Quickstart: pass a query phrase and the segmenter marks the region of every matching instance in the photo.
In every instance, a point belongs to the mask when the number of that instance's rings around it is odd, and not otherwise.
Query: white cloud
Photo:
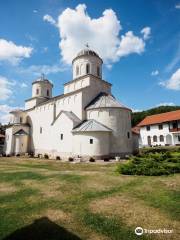
[[[2,76],[0,76],[0,100],[7,100],[13,93],[12,88],[15,84],[15,82],[11,81],[6,78]]]
[[[176,10],[177,9],[180,9],[180,3],[179,3],[175,5]]]
[[[173,73],[169,80],[162,82],[160,82],[160,85],[166,87],[167,89],[176,90],[180,90],[180,68],[174,73]]]
[[[146,27],[142,29],[141,32],[143,34],[143,38],[146,40],[150,38],[151,30],[151,28],[150,27]]]
[[[43,16],[43,20],[49,22],[51,24],[56,26],[56,22],[53,17],[47,14]]]
[[[8,41],[4,39],[0,39],[0,61],[9,61],[10,63],[15,64],[19,63],[20,60],[24,58],[29,58],[31,55],[33,49],[30,47],[19,46],[12,42],[13,41]]]
[[[176,52],[170,63],[166,66],[165,71],[167,72],[171,72],[177,65],[180,61],[180,44],[179,44],[176,49]]]
[[[38,10],[34,9],[33,12],[34,13],[38,13]]]
[[[176,105],[172,102],[163,102],[158,104],[154,107],[165,106],[174,106]]]
[[[23,88],[27,88],[29,86],[27,84],[23,82],[23,83],[20,84],[20,87]]]
[[[15,109],[19,109],[21,107],[13,107],[6,104],[2,104],[4,105],[0,105],[0,123],[4,124],[9,123],[10,119],[10,115],[9,112]]]
[[[19,67],[15,70],[20,74],[26,74],[36,76],[40,76],[42,73],[46,75],[50,74],[54,74],[60,72],[62,72],[66,70],[67,69],[63,67],[58,65],[59,64],[55,64],[53,65],[32,65],[26,68],[20,67]]]
[[[72,60],[81,49],[84,48],[86,43],[89,43],[91,49],[95,50],[103,59],[106,64],[110,64],[117,61],[122,57],[126,56],[133,53],[140,54],[145,50],[145,33],[143,33],[143,38],[137,36],[131,31],[129,31],[123,35],[119,37],[119,33],[122,28],[121,24],[117,17],[115,12],[111,9],[107,9],[103,12],[101,17],[94,19],[90,17],[86,11],[86,4],[79,4],[75,9],[67,8],[59,15],[57,23],[50,15],[45,15],[43,19],[58,27],[60,35],[60,40],[59,45],[61,52],[62,58],[65,63],[70,64]],[[145,27],[148,29],[150,30],[150,27]]]
[[[155,70],[151,72],[152,77],[153,76],[155,76],[159,75],[159,71],[157,70]]]

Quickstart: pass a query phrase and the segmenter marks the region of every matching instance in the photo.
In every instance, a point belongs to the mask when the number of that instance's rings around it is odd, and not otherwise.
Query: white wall
[[[170,134],[169,133],[169,125],[165,123],[163,125],[163,129],[159,130],[159,124],[155,125],[151,125],[150,127],[150,131],[147,131],[146,126],[140,128],[140,136],[142,141],[142,145],[144,146],[148,146],[148,142],[147,139],[149,135],[151,138],[151,145],[165,145],[166,143],[166,135]],[[160,142],[160,135],[163,135],[164,137],[164,142]],[[157,142],[153,142],[153,136],[157,135],[155,136],[157,136]]]
[[[6,155],[10,154],[10,155],[15,153],[15,140],[16,136],[13,134],[15,133],[21,129],[22,129],[27,133],[29,134],[29,127],[24,125],[20,125],[21,124],[17,125],[14,125],[10,127],[9,126],[6,130],[5,149],[5,151]],[[24,136],[26,137],[22,137],[21,142],[22,150],[26,152],[28,151],[27,146],[29,142],[28,141],[28,136]],[[23,147],[22,145],[23,143]]]
[[[105,109],[100,109],[88,110],[87,113],[87,118],[90,119],[94,119],[107,126],[113,130],[110,142],[111,144],[111,153],[113,154],[124,153],[128,153],[132,152],[132,143],[131,122],[131,113],[129,110],[117,108],[107,108]],[[130,135],[130,138],[128,138],[128,131]]]
[[[102,156],[109,155],[110,151],[109,150],[109,132],[82,132],[80,133],[74,133],[73,144],[73,152],[75,155],[86,156]],[[93,144],[90,144],[90,139],[93,139]]]

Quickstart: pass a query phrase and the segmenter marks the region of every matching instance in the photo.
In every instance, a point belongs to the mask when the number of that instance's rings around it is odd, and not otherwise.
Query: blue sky
[[[2,0],[0,3],[0,122],[7,122],[7,113],[10,109],[24,106],[24,100],[31,97],[31,83],[44,72],[46,77],[54,83],[54,88],[53,95],[57,95],[63,93],[63,84],[72,79],[71,67],[70,62],[75,53],[83,48],[86,42],[103,57],[104,61],[103,78],[113,84],[112,92],[121,102],[135,110],[147,109],[161,104],[174,105],[180,105],[180,1],[166,0],[153,1],[137,0],[133,1],[127,0],[82,1],[58,0],[33,0],[29,1],[17,0]]]

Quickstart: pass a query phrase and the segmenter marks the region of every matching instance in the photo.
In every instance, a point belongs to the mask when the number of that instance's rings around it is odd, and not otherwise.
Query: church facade
[[[102,66],[103,62],[96,52],[89,49],[84,49],[72,60],[73,80],[64,84],[64,94],[52,97],[53,84],[49,80],[42,78],[38,79],[32,83],[32,98],[25,100],[25,110],[15,110],[11,112],[12,117],[11,122],[6,131],[6,138],[5,151],[6,155],[15,155],[19,154],[32,153],[36,155],[43,155],[47,154],[50,158],[65,158],[80,156],[85,158],[90,157],[98,158],[120,156],[132,153],[134,151],[133,134],[131,131],[131,110],[117,101],[111,93],[111,84],[102,79]]]

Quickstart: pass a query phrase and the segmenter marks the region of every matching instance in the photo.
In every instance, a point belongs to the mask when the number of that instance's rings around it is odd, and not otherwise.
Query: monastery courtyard
[[[178,239],[178,191],[180,188],[180,175],[175,175],[156,177],[132,176],[118,175],[115,170],[117,163],[100,164],[98,163],[63,163],[57,160],[52,160],[10,157],[6,158],[1,157],[0,160],[0,167],[1,171],[0,180],[0,216],[3,216],[0,221],[0,239],[24,239],[28,240],[39,239],[47,240],[68,239],[84,239],[101,240],[114,239],[118,240],[139,239]],[[173,234],[151,234],[151,236],[146,234],[140,237],[135,235],[134,229],[139,226],[148,229],[173,229]]]

